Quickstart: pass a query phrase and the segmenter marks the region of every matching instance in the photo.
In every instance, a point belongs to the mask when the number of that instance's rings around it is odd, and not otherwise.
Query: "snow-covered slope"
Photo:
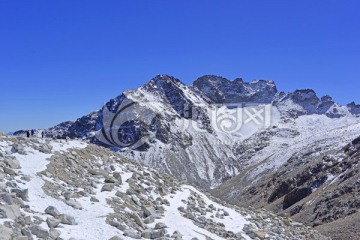
[[[79,141],[63,142],[33,138],[28,139],[0,135],[0,240],[21,239],[84,239],[88,240],[127,239],[154,239],[158,238],[175,239],[254,239],[255,237],[273,239],[327,239],[310,228],[283,218],[278,217],[265,211],[254,211],[229,205],[225,206],[191,186],[183,184],[164,173],[151,169],[103,148]]]

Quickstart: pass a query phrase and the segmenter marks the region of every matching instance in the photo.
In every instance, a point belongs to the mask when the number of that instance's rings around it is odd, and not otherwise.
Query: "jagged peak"
[[[331,96],[327,95],[326,95],[322,97],[321,96],[321,101],[324,102],[334,102],[333,98]]]
[[[349,107],[355,107],[359,106],[360,108],[360,104],[356,104],[353,100],[352,102],[346,105]]]
[[[293,92],[289,94],[290,98],[294,99],[292,100],[297,100],[301,101],[305,100],[312,99],[319,101],[321,101],[320,100],[316,93],[313,89],[298,89]]]
[[[183,84],[180,80],[172,76],[165,74],[161,74],[157,75],[149,81],[149,83],[153,83],[157,85],[167,83],[179,84]]]
[[[247,85],[254,85],[261,84],[274,85],[275,87],[275,82],[272,80],[253,80],[249,82],[244,81],[242,78],[236,78],[233,80],[228,79],[222,76],[214,75],[204,75],[198,78],[194,81],[194,85],[196,85],[196,83],[203,82],[203,81],[215,83],[219,84],[220,83],[239,83]]]

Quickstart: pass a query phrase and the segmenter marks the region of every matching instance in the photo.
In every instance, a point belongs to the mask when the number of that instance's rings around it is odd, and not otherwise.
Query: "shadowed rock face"
[[[202,96],[214,103],[240,103],[244,102],[263,103],[271,103],[275,98],[277,93],[277,89],[273,81],[267,81],[263,80],[253,81],[249,83],[243,81],[240,77],[232,81],[225,78],[211,75],[207,75],[197,79],[193,84],[194,91],[198,92]]]
[[[347,106],[350,112],[355,115],[360,115],[360,106],[359,104],[355,104],[355,102],[353,102],[347,105]]]

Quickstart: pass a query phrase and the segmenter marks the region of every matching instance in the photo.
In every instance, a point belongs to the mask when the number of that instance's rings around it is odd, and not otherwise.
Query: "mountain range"
[[[246,82],[239,78],[232,80],[217,76],[209,75],[201,76],[188,87],[176,78],[166,75],[158,75],[139,88],[125,92],[107,102],[103,108],[91,113],[76,120],[62,123],[46,130],[46,136],[55,138],[65,136],[107,147],[125,157],[130,158],[196,186],[227,202],[240,206],[252,206],[256,208],[265,208],[279,214],[285,215],[316,228],[324,234],[336,239],[355,239],[360,233],[357,227],[351,228],[345,226],[358,222],[358,211],[360,207],[359,168],[359,143],[357,139],[360,135],[360,105],[353,102],[345,106],[338,104],[329,96],[320,97],[311,89],[298,90],[288,93],[278,91],[274,81],[260,80]]]

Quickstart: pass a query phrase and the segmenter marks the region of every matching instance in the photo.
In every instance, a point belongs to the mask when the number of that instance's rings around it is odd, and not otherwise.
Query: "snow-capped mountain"
[[[108,111],[115,113],[127,102],[132,103],[131,112],[137,114],[130,116],[127,110],[118,114],[129,121],[122,122],[121,129],[116,137],[123,143],[132,143],[147,135],[147,141],[137,149],[122,148],[121,153],[136,159],[150,166],[162,169],[176,177],[206,188],[217,186],[226,180],[243,172],[244,164],[252,164],[252,157],[256,163],[256,156],[252,156],[248,162],[240,157],[237,150],[237,144],[252,136],[256,137],[262,131],[273,126],[282,125],[277,131],[281,132],[287,138],[286,131],[293,132],[306,127],[300,124],[305,124],[316,116],[323,117],[329,124],[320,128],[325,133],[339,127],[347,127],[360,121],[357,117],[359,106],[353,103],[347,106],[341,106],[333,101],[331,97],[327,96],[319,98],[313,90],[300,90],[290,93],[278,92],[274,82],[262,80],[248,82],[238,79],[231,81],[221,77],[206,75],[196,80],[192,86],[187,86],[177,79],[166,75],[158,75],[143,86],[137,89],[125,92],[119,96],[109,101],[105,106]],[[219,131],[218,126],[214,126],[214,118],[209,111],[217,111],[219,105],[240,104],[243,112],[249,104],[249,113],[253,105],[271,107],[271,111],[268,115],[269,124],[257,125],[251,122],[236,132]],[[65,134],[72,138],[86,139],[103,146],[104,141],[99,141],[95,135],[104,129],[103,109],[95,112],[80,118],[73,123],[62,127],[58,125],[47,132],[53,136]],[[144,117],[145,113],[151,116],[151,121],[145,123],[137,121]],[[351,135],[343,141],[339,140],[336,144],[344,144],[355,136]],[[308,131],[299,133],[300,137],[307,138]],[[300,116],[304,116],[302,121],[296,121]],[[343,137],[340,132],[337,136],[340,140]]]
[[[311,89],[298,90],[289,93],[279,92],[273,81],[261,80],[246,82],[239,78],[232,81],[222,77],[208,75],[198,78],[191,86],[187,86],[177,79],[167,75],[158,75],[140,88],[124,92],[105,104],[104,108],[71,122],[63,123],[47,130],[47,136],[66,136],[85,140],[99,145],[108,147],[122,155],[163,171],[179,179],[208,190],[220,198],[238,205],[265,207],[275,212],[291,214],[299,221],[315,226],[325,234],[330,234],[329,229],[336,229],[343,224],[337,224],[345,218],[344,214],[329,218],[318,216],[309,219],[303,216],[310,211],[321,214],[301,201],[299,206],[292,198],[303,201],[308,195],[316,205],[326,194],[325,188],[333,181],[337,181],[349,165],[342,165],[340,170],[329,173],[327,166],[313,169],[312,163],[322,164],[324,156],[329,156],[345,147],[360,135],[360,105],[353,103],[343,106],[337,103],[329,96],[320,97]],[[354,190],[356,209],[359,209],[359,187]],[[310,172],[311,180],[307,179],[301,180],[304,171]],[[348,240],[352,236],[351,232],[346,235],[339,235],[339,239],[345,236]],[[351,216],[355,213],[351,210],[347,212]],[[295,177],[300,181],[289,180]],[[318,170],[321,174],[312,174]]]

